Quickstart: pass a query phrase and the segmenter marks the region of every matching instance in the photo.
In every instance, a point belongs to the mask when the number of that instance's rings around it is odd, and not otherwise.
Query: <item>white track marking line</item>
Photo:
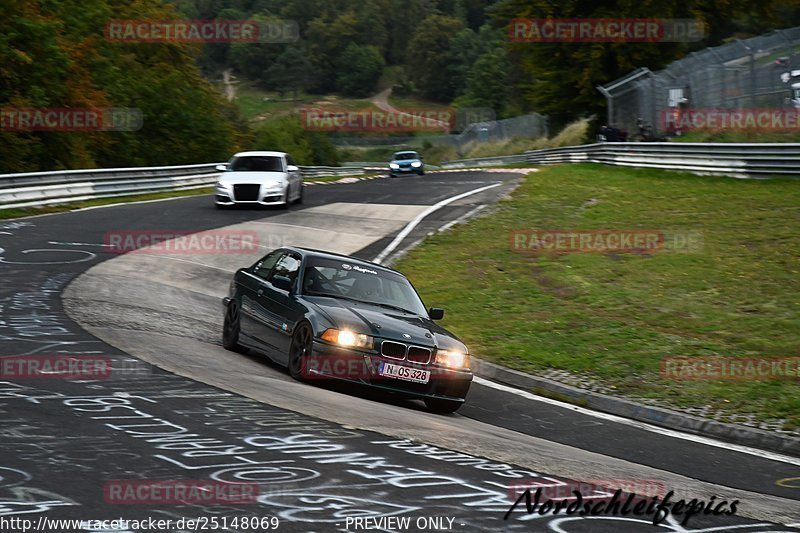
[[[800,466],[800,458],[793,457],[746,446],[719,441],[711,438],[695,435],[660,427],[610,414],[591,410],[549,398],[541,397],[525,391],[497,383],[475,376],[474,382],[487,387],[517,395],[527,399],[538,401],[564,408],[586,415],[667,436],[707,445],[726,449],[796,466]]]
[[[127,202],[121,202],[92,206],[70,210],[65,212],[78,212],[115,207],[140,204],[156,203],[182,199],[193,197],[198,197],[209,196],[213,193],[206,193],[208,194],[186,195],[156,199],[146,200],[142,200]],[[50,213],[40,216],[59,214],[63,214],[64,212],[57,213]],[[210,185],[207,187],[198,187],[201,188],[214,187]]]
[[[433,205],[418,215],[410,222],[406,226],[395,238],[373,261],[374,263],[381,264],[391,252],[395,250],[414,228],[426,217],[430,214],[447,205],[462,198],[479,193],[492,188],[502,185],[502,183],[495,183],[495,184],[472,190],[443,200]]]
[[[182,262],[218,270],[232,274],[237,270],[235,269],[233,270],[195,261],[190,260],[176,257],[172,256],[162,255],[151,253],[141,252],[137,252],[133,255],[139,256],[160,259],[164,259],[172,261]]]
[[[91,246],[108,247],[112,247],[115,245],[107,244],[93,243],[71,242],[49,241],[48,240],[48,244],[56,245],[73,246]]]

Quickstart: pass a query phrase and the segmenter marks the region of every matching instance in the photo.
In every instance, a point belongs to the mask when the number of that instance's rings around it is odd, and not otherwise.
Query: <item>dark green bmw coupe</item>
[[[398,272],[373,263],[347,256],[303,248],[287,247],[271,252],[250,267],[238,270],[231,283],[228,297],[223,299],[224,309],[223,344],[225,348],[236,351],[249,348],[265,354],[278,363],[287,366],[292,377],[299,380],[341,379],[423,400],[431,411],[446,413],[454,412],[463,404],[473,378],[467,348],[458,338],[432,321],[443,318],[444,310],[435,308],[426,309],[417,292],[407,278]]]

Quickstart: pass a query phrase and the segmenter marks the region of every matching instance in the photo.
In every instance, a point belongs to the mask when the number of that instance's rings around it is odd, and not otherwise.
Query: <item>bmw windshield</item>
[[[422,316],[427,316],[426,309],[412,285],[406,278],[396,273],[378,268],[368,267],[342,260],[335,260],[320,258],[310,258],[306,264],[303,280],[303,294],[310,296],[325,296],[372,304]]]

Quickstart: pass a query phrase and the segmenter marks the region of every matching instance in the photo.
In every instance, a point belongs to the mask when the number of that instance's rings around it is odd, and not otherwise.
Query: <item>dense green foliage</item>
[[[495,24],[505,26],[514,18],[644,18],[695,19],[705,23],[707,37],[697,43],[510,43],[507,48],[515,78],[516,95],[525,106],[532,106],[539,112],[550,116],[553,124],[563,124],[578,114],[603,113],[606,104],[595,87],[614,80],[641,66],[656,70],[692,51],[721,44],[727,39],[761,34],[775,28],[800,24],[800,3],[796,0],[766,0],[755,2],[748,0],[578,0],[501,0],[492,11]]]
[[[255,139],[253,149],[260,150],[276,150],[290,152],[299,165],[320,165],[333,166],[337,164],[337,157],[335,149],[328,140],[324,133],[308,131],[302,128],[300,119],[295,115],[286,115],[268,123],[258,130]]]
[[[5,0],[0,25],[0,109],[52,108],[136,108],[142,112],[143,124],[139,131],[123,132],[98,131],[86,132],[0,132],[0,172],[34,171],[44,169],[103,167],[126,165],[175,164],[226,159],[243,140],[237,112],[223,101],[216,91],[201,75],[195,64],[197,47],[177,44],[136,44],[111,42],[104,38],[104,24],[112,18],[175,18],[173,8],[150,0],[66,0],[59,2],[41,2],[21,0]]]
[[[376,47],[369,45],[359,45],[352,42],[344,51],[338,62],[336,83],[339,90],[346,95],[353,96],[369,96],[382,74],[384,66],[384,59]]]
[[[239,80],[252,80],[262,89],[290,95],[338,93],[349,97],[366,97],[394,83],[398,94],[452,106],[492,108],[499,118],[535,111],[549,116],[554,129],[574,119],[601,113],[606,103],[596,88],[639,67],[658,69],[692,51],[733,39],[800,24],[800,0],[637,0],[279,0],[4,0],[0,25],[0,107],[8,109],[35,108],[133,108],[142,112],[143,124],[141,131],[47,132],[0,132],[0,172],[122,165],[172,164],[225,159],[237,148],[249,148],[254,137],[287,143],[288,137],[254,133],[208,78],[218,78],[221,70],[232,69]],[[696,43],[511,43],[506,29],[513,18],[639,17],[697,18],[707,25],[708,37]],[[301,40],[294,42],[180,44],[111,42],[104,37],[104,26],[110,19],[163,20],[176,19],[252,19],[262,21],[288,20],[298,25]],[[332,148],[323,137],[302,131],[303,146],[317,146],[308,160],[331,161]]]
[[[380,53],[387,65],[402,65],[405,72],[391,82],[401,83],[404,92],[413,87],[422,98],[463,107],[491,107],[499,117],[535,111],[551,116],[551,123],[558,127],[576,118],[602,112],[606,103],[596,88],[639,67],[659,69],[691,52],[729,40],[768,32],[774,28],[800,24],[800,0],[620,0],[390,0],[174,0],[185,13],[208,17],[233,12],[252,17],[275,17],[297,21],[310,70],[301,86],[317,93],[337,92],[347,95],[368,95],[377,91],[378,76],[366,74],[366,54],[354,54],[355,47],[370,47]],[[706,24],[707,36],[703,41],[687,43],[511,43],[508,37],[508,24],[515,18],[669,18],[696,19]],[[260,80],[265,89],[275,88],[274,78],[268,69],[282,51],[281,45],[232,45],[228,55],[216,45],[206,47],[204,66],[233,66],[250,79]]]

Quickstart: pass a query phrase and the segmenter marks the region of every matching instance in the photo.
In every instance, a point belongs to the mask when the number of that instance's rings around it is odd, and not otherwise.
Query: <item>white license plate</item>
[[[416,369],[411,367],[403,366],[385,362],[381,362],[379,369],[379,374],[382,376],[391,377],[399,379],[418,383],[427,384],[430,377],[430,371]]]

